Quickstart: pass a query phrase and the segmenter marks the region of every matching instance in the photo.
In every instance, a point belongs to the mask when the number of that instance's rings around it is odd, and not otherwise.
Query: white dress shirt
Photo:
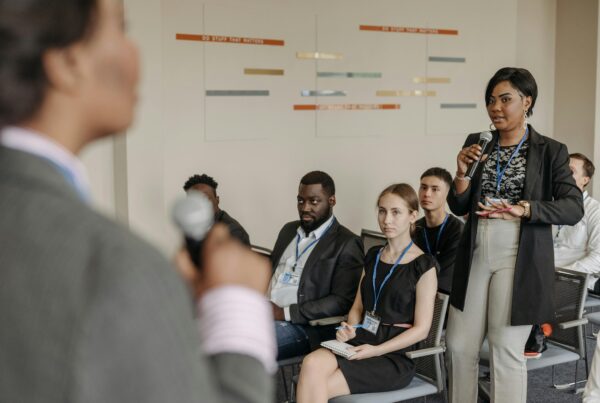
[[[305,264],[310,255],[322,237],[332,225],[335,216],[332,215],[329,219],[307,235],[300,225],[297,230],[297,236],[292,240],[283,253],[270,283],[268,293],[272,302],[278,306],[283,308],[285,320],[290,321],[291,319],[289,306],[297,303],[297,297],[298,283],[302,273]],[[296,249],[300,256],[296,260]]]
[[[575,226],[553,226],[555,266],[560,268],[564,268],[597,275],[600,273],[600,203],[596,200],[590,197],[586,191],[583,195],[584,199],[584,216]],[[592,289],[597,279],[597,278],[593,276],[587,286]]]

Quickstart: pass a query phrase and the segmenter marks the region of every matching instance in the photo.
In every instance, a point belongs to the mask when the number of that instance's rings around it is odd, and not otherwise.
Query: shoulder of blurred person
[[[192,305],[181,280],[163,256],[147,243],[88,207],[47,161],[21,152],[0,148],[0,211],[0,237],[6,240],[2,255],[2,283],[12,285],[1,289],[0,315],[11,330],[1,332],[0,349],[6,353],[0,363],[4,374],[13,374],[7,383],[0,381],[0,400],[57,401],[50,397],[61,392],[62,383],[68,381],[73,389],[67,397],[92,401],[100,397],[120,399],[128,397],[133,401],[143,395],[146,401],[166,401],[174,398],[189,399],[201,390],[202,380],[197,366],[189,365],[185,352],[198,351],[198,336],[193,324]],[[164,384],[165,367],[179,383],[181,390],[168,387],[139,395],[140,391],[147,387],[146,382]],[[28,376],[22,377],[13,371],[17,363]],[[122,377],[126,378],[127,386],[117,381]],[[103,388],[111,384],[111,392]]]
[[[209,357],[194,320],[191,295],[176,272],[157,250],[119,225],[89,208],[68,178],[74,174],[69,166],[59,166],[44,149],[40,157],[0,146],[0,238],[4,244],[0,259],[0,352],[0,402],[28,401],[61,402],[165,402],[232,401],[242,396],[248,401],[262,402],[270,398],[271,382],[264,365],[250,355],[220,350]],[[132,122],[137,97],[138,59],[136,47],[125,34],[123,8],[119,0],[59,1],[28,0],[20,1],[0,0],[0,89],[0,130],[12,125],[35,132],[71,154],[73,161],[87,143],[125,131]],[[224,380],[243,374],[248,377],[233,384]],[[251,325],[264,330],[267,337],[271,327]],[[253,290],[257,304],[265,301]],[[225,265],[229,272],[241,265]]]

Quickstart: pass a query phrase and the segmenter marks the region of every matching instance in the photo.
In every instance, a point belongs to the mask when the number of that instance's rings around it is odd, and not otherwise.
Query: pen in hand
[[[339,330],[345,328],[363,328],[363,325],[361,324],[355,324],[357,325],[353,325],[339,326],[334,329]]]

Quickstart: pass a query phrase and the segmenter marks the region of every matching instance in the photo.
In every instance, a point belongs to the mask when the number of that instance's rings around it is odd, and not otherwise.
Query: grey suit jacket
[[[29,154],[0,147],[0,402],[88,403],[132,403],[235,402],[246,401],[263,403],[272,400],[272,381],[257,360],[240,354],[223,354],[207,357],[200,350],[198,333],[188,292],[174,269],[155,249],[123,228],[90,209],[50,162]]]

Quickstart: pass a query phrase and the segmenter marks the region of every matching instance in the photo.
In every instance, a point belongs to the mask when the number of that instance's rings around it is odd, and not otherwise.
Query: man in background
[[[583,193],[584,202],[584,217],[574,226],[553,226],[555,266],[559,268],[564,268],[596,275],[600,272],[600,203],[589,195],[586,189],[594,174],[595,168],[593,163],[585,155],[578,153],[572,153],[569,164],[577,185]],[[600,284],[594,276],[587,285],[591,292],[600,294]]]
[[[185,183],[183,188],[187,193],[191,190],[199,191],[206,195],[212,204],[215,217],[215,222],[220,222],[227,226],[232,236],[240,241],[244,244],[250,246],[249,235],[239,222],[219,207],[220,198],[217,194],[218,183],[211,177],[205,174],[199,175],[196,174],[189,178]]]
[[[320,171],[314,171],[306,174],[300,181],[297,198],[297,206],[300,220],[285,224],[278,235],[271,258],[273,273],[270,284],[268,294],[272,304],[278,348],[278,360],[305,354],[309,352],[324,340],[335,338],[335,324],[327,324],[310,326],[309,322],[326,318],[346,315],[350,309],[357,291],[362,270],[364,257],[362,244],[359,237],[338,222],[332,211],[336,203],[334,180],[327,174]]]
[[[462,231],[464,226],[463,222],[446,210],[446,199],[452,183],[452,178],[449,172],[443,168],[436,167],[426,170],[421,176],[418,194],[420,206],[424,211],[425,216],[416,222],[416,230],[413,237],[416,244],[426,253],[435,257],[441,267],[438,276],[438,290],[450,295],[452,287],[452,280],[455,257]]]

